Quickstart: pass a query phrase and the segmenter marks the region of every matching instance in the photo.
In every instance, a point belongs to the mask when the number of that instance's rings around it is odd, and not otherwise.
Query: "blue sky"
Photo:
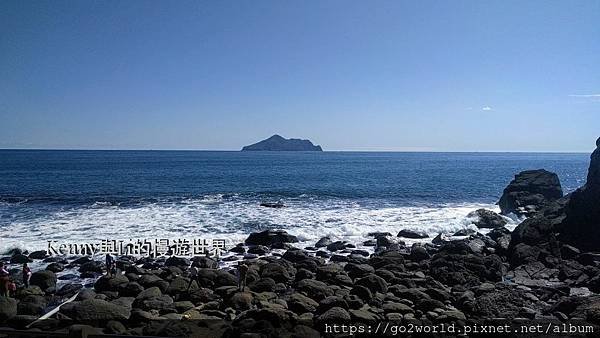
[[[276,133],[289,137],[309,138],[329,150],[530,151],[591,151],[600,131],[600,1],[244,1],[0,1],[0,148],[172,149],[235,150]]]

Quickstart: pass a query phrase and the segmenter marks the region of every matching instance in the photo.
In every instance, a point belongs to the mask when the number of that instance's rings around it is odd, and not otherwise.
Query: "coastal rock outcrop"
[[[586,184],[572,193],[565,208],[566,217],[563,223],[558,226],[561,241],[571,244],[583,250],[600,251],[600,137],[596,142],[597,147],[591,156],[590,164]]]
[[[600,146],[592,154],[586,184],[569,195],[549,203],[533,217],[522,222],[513,232],[511,244],[512,248],[521,243],[538,247],[560,257],[559,243],[569,244],[586,251],[600,251]]]
[[[321,146],[313,144],[310,140],[296,139],[286,139],[279,135],[274,135],[266,139],[251,145],[245,146],[242,149],[242,151],[322,151]]]
[[[563,193],[558,176],[554,173],[542,169],[537,170],[530,170],[519,172],[505,189],[498,203],[503,215],[513,213],[519,216],[531,216],[549,203],[562,197]]]

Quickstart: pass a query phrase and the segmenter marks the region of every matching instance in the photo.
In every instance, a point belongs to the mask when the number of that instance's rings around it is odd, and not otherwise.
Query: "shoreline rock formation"
[[[513,213],[519,216],[529,216],[534,214],[549,203],[563,197],[563,192],[557,174],[541,169],[536,170],[529,170],[518,173],[505,189],[498,203],[503,215]]]
[[[286,139],[281,136],[276,134],[266,139],[251,145],[245,146],[242,149],[242,151],[323,151],[320,145],[314,145],[310,140],[296,139]]]

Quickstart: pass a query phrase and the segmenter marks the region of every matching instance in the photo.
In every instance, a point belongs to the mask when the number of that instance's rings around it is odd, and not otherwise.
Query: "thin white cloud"
[[[486,106],[482,107],[482,110],[485,111],[491,111],[492,109],[492,108],[488,106]]]
[[[589,98],[600,98],[600,94],[571,94],[570,97],[574,97]]]

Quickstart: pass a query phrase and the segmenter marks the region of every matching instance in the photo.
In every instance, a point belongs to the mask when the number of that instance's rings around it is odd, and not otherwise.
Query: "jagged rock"
[[[489,228],[493,229],[502,227],[507,224],[507,221],[501,216],[494,212],[490,210],[484,209],[479,209],[472,212],[467,215],[468,218],[473,218],[474,220],[473,224],[479,228]]]
[[[506,214],[513,213],[519,216],[523,215],[530,216],[539,210],[549,202],[556,200],[562,197],[563,193],[558,176],[554,173],[542,169],[534,170],[523,171],[518,174],[514,178],[505,189],[498,203],[502,214]]]

